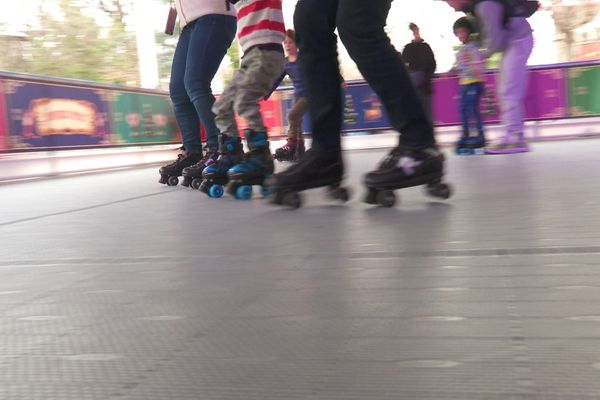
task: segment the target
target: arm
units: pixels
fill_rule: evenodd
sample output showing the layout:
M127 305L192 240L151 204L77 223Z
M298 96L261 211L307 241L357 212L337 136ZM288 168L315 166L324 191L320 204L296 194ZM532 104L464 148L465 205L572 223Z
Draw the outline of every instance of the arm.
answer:
M437 66L434 54L431 48L427 43L426 45L426 52L428 60L427 67L425 72L431 77L433 76L437 67Z
M484 40L483 47L484 48L483 52L486 58L488 58L495 53L504 50L504 43L506 35L503 22L504 9L503 5L495 1L484 1L476 5L475 15L476 14L480 22Z
M263 98L263 100L267 100L271 95L278 87L281 83L287 74L287 72L285 69L282 74L277 78L268 94L266 94Z

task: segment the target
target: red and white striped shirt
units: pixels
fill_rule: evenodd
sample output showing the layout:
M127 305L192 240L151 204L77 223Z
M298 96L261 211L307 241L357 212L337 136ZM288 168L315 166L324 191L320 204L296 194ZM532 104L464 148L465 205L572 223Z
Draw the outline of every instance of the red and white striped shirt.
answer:
M285 28L282 9L282 0L239 0L236 4L238 24L238 40L244 52L256 45L269 44L281 44L285 38Z

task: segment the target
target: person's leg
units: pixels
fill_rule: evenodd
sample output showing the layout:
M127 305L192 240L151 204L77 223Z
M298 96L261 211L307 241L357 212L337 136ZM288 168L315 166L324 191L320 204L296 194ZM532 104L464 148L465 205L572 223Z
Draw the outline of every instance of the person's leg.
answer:
M392 0L345 0L339 3L337 24L340 37L362 74L382 101L387 111L393 126L401 133L398 147L392 150L382 161L375 170L368 173L364 179L369 191L366 202L375 203L382 188L399 188L427 184L435 182L437 191L443 173L444 157L435 144L432 123L428 119L404 64L399 54L392 45L384 29ZM448 187L444 185L443 190L449 195Z
M480 111L480 101L484 90L484 86L482 82L477 82L475 85L475 95L473 100L473 104L472 113L474 117L477 131L480 139L484 142L484 134L483 123Z
M244 62L240 70L239 78L236 83L237 91L234 98L233 107L235 112L246 121L249 129L255 132L266 132L266 128L260 110L259 100L269 93L275 81L282 73L285 67L285 59L283 54L277 51L265 50L258 48L253 48L244 55Z
M205 129L207 145L211 148L218 148L218 137L219 131L215 123L215 116L211 110L215 100L211 88L211 83L223 59L235 36L236 30L236 18L232 16L218 15L208 15L198 19L191 28L184 82L186 91L193 104L201 122Z
M295 100L293 106L288 114L288 121L289 125L288 138L293 138L296 142L302 140L303 140L303 133L302 124L303 118L309 108L309 104L306 97L300 97Z
M505 130L505 134L496 145L485 150L490 153L510 153L528 151L528 148L524 140L524 100L526 92L528 72L526 66L527 61L531 53L533 46L533 37L528 37L514 42L509 45L502 59L499 72L498 91L498 96L500 107L501 118Z
M232 137L239 137L239 132L234 112L234 102L236 94L238 90L238 84L241 79L244 72L244 60L242 60L241 67L234 75L230 83L225 88L219 99L215 102L212 108L212 111L215 115L215 123L220 134L225 134Z
M404 147L414 149L422 149L434 144L433 129L431 121L427 117L425 111L399 52L393 47L384 29L392 0L345 0L340 2L337 20L338 31L342 41L364 77L381 100L390 118L393 127L401 133L400 141Z
M193 26L187 26L182 32L177 44L172 63L171 76L169 88L175 116L182 135L183 148L188 152L201 152L202 148L202 144L199 134L200 128L198 115L185 89L184 81L191 34Z
M339 0L302 0L297 4L294 16L294 22L297 41L300 53L302 74L307 92L312 124L313 147L326 151L341 152L341 143L340 138L342 109L341 78L339 70L337 50L337 38L335 34L337 9Z
M462 126L462 138L463 140L469 137L469 128L470 124L469 115L469 104L468 91L469 85L460 85L460 111Z
M297 153L304 154L304 145L302 125L302 120L304 115L308 110L309 105L307 99L304 97L300 97L295 99L292 107L288 113L287 117L288 121L287 143L275 150L274 158L281 161L292 161L296 159Z
M229 193L239 198L247 198L248 193L240 194L237 190L240 185L262 185L265 178L273 173L274 168L273 159L270 152L267 130L264 124L258 101L270 92L276 80L283 72L285 65L285 60L282 52L254 48L244 54L245 64L244 70L238 83L238 91L235 96L234 105L235 112L247 122L248 128L244 130L244 134L248 150L243 160L229 169L228 173L231 183L228 188Z

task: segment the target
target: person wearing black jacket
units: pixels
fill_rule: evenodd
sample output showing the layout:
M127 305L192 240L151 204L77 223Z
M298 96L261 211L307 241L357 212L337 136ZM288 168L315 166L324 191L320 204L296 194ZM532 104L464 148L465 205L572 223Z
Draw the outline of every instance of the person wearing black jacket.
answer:
M437 66L433 52L430 46L421 38L419 28L415 23L410 23L409 28L413 33L414 39L406 45L402 53L402 57L406 64L414 84L425 109L428 118L433 122L433 115L431 102L432 88L432 79Z

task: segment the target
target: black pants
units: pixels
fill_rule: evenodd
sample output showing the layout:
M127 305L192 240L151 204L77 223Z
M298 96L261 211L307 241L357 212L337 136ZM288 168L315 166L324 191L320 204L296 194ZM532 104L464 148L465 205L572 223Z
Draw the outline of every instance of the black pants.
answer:
M341 80L337 56L337 42L334 32L337 26L340 38L364 77L381 100L389 115L392 126L401 133L400 143L404 146L417 149L425 147L434 143L433 128L427 117L399 53L393 47L384 30L392 0L298 0L294 20L300 54L303 77L306 83L313 125L312 130L314 146L326 150L339 150L342 112Z

